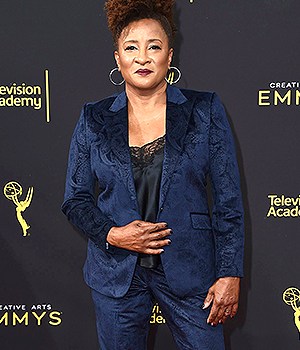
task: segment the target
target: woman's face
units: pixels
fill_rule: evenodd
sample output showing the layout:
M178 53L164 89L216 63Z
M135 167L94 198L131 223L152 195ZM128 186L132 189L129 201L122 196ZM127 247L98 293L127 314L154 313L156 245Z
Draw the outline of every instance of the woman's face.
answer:
M118 49L115 53L115 58L119 69L126 83L126 87L141 90L154 90L158 89L164 85L166 75L171 63L173 50L169 48L168 38L160 23L152 19L144 19L130 23L123 31L118 41Z

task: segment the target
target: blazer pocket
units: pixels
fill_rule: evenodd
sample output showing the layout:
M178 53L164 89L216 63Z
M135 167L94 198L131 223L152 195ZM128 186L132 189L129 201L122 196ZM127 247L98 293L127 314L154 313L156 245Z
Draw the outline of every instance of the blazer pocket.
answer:
M190 213L191 220L192 226L195 229L204 229L209 230L212 228L211 224L211 220L209 214L195 213Z

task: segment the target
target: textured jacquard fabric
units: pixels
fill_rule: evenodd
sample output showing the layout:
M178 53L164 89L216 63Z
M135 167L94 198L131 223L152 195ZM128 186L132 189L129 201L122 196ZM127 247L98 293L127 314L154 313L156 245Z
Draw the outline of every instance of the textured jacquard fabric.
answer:
M92 290L92 294L95 306L97 321L97 326L99 341L102 350L147 350L147 340L154 300L157 301L169 327L175 341L177 350L224 350L223 329L222 323L214 327L206 322L211 308L203 310L202 308L206 294L200 294L179 298L170 289L163 270L161 265L156 269L147 269L137 266L130 288L124 298L111 298Z
M107 233L115 224L108 216L104 215L97 205L94 192L95 184L96 180L92 172L91 165L90 139L88 138L88 134L84 117L86 113L86 105L81 112L81 117L74 131L70 148L67 175L67 191L65 194L65 201L62 207L63 212L67 215L68 219L84 232L85 235L96 244L94 245L105 246Z
M167 223L172 230L172 243L164 248L161 260L169 287L179 296L207 291L217 277L236 276L243 276L243 245L244 239L243 210L239 176L233 138L223 105L215 93L194 91L167 86L166 132L157 221ZM88 285L103 294L114 297L124 296L128 290L135 270L138 254L132 251L106 245L106 236L111 226L123 226L135 220L141 220L133 175L131 157L128 142L128 116L126 91L98 102L85 105L73 136L71 144L66 184L65 198L62 209L72 223L84 232L89 239L87 257L84 269L84 278ZM207 178L211 180L213 196L213 210L210 218L207 196ZM95 196L94 186L98 182L99 195Z

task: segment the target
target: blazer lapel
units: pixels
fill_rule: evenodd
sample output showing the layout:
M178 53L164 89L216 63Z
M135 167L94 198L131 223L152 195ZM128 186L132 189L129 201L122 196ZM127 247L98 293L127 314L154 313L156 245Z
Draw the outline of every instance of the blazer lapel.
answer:
M161 181L160 194L159 208L162 208L164 202L169 188L172 176L177 164L178 159L183 147L189 121L193 108L194 102L191 100L187 100L180 90L173 87L168 87L168 93L172 88L172 93L168 97L166 129L166 140L162 173Z
M104 124L105 131L104 133L106 141L108 141L110 156L112 162L115 166L116 175L118 176L119 180L123 182L130 194L130 198L135 201L137 200L135 187L132 169L130 151L128 143L128 127L127 104L126 94L124 92L117 96L117 97L109 109L110 110L103 111L103 115L106 120Z

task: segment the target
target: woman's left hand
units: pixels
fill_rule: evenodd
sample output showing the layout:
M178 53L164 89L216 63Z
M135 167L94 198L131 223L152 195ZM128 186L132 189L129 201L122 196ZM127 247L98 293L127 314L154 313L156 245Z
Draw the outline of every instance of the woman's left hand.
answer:
M204 303L203 309L208 308L212 302L212 307L210 313L206 322L214 326L220 323L224 323L228 317L234 317L237 312L238 306L239 295L240 287L240 277L223 277L216 280L209 290Z

